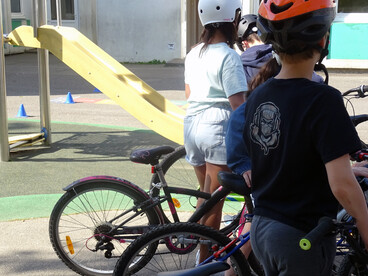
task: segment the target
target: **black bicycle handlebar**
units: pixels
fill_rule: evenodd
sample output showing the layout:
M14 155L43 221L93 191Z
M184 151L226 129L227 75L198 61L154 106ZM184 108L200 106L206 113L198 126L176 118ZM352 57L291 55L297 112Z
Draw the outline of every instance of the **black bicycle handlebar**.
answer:
M357 96L362 98L368 96L368 95L365 95L366 92L368 92L368 85L361 85L361 86L354 88L350 89L342 94L343 96L347 96L352 93L357 92Z
M326 235L331 233L336 229L336 225L334 221L334 220L329 217L322 217L319 221L316 227L309 232L305 237L300 240L299 245L303 250L309 250L312 246L312 245L317 243Z

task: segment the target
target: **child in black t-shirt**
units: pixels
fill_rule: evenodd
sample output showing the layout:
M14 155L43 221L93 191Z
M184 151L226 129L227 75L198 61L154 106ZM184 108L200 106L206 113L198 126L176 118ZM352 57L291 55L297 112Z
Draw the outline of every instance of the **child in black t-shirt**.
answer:
M330 275L335 254L335 236L324 237L320 245L304 252L298 246L298 241L317 224L318 220L324 216L336 217L338 202L356 219L356 224L367 248L368 246L368 213L364 196L351 170L349 154L360 149L360 141L346 111L339 91L327 85L311 82L314 65L326 55L327 34L336 12L333 0L297 0L292 2L280 0L262 1L259 11L258 27L263 41L272 44L280 57L282 65L280 73L255 89L246 104L244 138L247 150L252 162L252 192L255 202L255 215L251 229L251 241L254 252L264 267L266 275Z

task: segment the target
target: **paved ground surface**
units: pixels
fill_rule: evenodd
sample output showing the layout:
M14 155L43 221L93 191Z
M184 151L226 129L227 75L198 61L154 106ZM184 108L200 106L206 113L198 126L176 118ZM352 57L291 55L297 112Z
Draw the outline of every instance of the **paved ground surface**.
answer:
M0 275L76 275L61 262L53 251L48 236L48 219L53 206L63 193L62 188L80 178L92 175L111 175L127 179L143 187L147 187L151 175L149 166L134 164L129 161L129 153L136 148L160 146L165 144L176 146L176 144L153 132L117 105L112 102L102 93L94 92L94 88L62 63L50 55L51 116L52 122L52 147L42 148L11 154L11 162L0 162L0 227L1 231L0 246ZM9 136L30 133L37 133L40 129L37 64L37 55L32 53L6 57L7 95L7 105L9 124ZM183 66L169 67L162 65L146 65L128 64L127 67L166 97L180 105L184 101ZM28 118L16 118L20 104L24 105ZM64 104L67 92L71 92L75 104Z
M95 92L93 87L52 56L50 62L52 138L52 147L42 148L11 154L11 162L0 162L0 227L1 231L0 242L0 275L75 275L55 255L49 242L48 233L48 218L53 206L62 193L62 188L75 180L86 176L99 174L112 175L128 179L145 188L150 178L150 170L148 166L134 164L129 161L129 155L132 149L167 144L175 146L174 143L153 132L108 99L104 94ZM7 95L7 105L10 136L27 133L39 132L39 108L37 62L37 54L28 53L6 57ZM179 105L184 102L183 66L170 67L162 65L143 65L131 64L126 66L162 94ZM343 91L353 87L368 83L368 73L363 71L331 72L329 83ZM349 112L359 114L367 112L367 99L353 100L354 110L348 105ZM362 125L357 129L364 140L368 141L368 126ZM20 104L24 105L28 118L22 119L16 118ZM67 92L71 93L77 104L64 104Z

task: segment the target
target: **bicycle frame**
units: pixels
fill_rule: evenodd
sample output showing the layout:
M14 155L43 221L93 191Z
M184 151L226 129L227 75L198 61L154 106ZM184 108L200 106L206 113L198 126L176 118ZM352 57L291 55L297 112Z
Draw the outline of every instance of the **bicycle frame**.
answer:
M86 184L86 182L96 180L108 180L117 181L123 185L128 185L133 189L145 196L146 200L135 206L119 214L108 222L111 223L128 213L135 210L135 214L112 228L105 236L112 236L116 239L123 241L130 241L136 238L140 235L149 231L157 225L145 226L125 226L126 223L145 212L146 209L155 208L160 218L160 224L166 223L161 207L161 203L167 201L173 218L174 222L180 222L171 193L178 193L199 198L205 199L204 203L197 209L190 218L188 222L196 222L217 203L226 197L230 192L227 188L220 186L212 195L207 193L184 188L174 187L169 187L165 179L165 177L159 164L158 164L153 167L158 174L160 179L160 185L153 185L148 193L147 192L133 184L117 177L103 176L93 176L84 178L74 182L63 189L66 191L75 190L78 186ZM101 246L104 242L108 242L109 238L102 235L101 242L96 245ZM159 190L162 189L165 197L159 196Z
M250 232L247 232L237 237L233 240L227 245L223 248L221 250L217 251L201 263L197 266L200 266L209 263L213 260L219 261L222 262L227 260L234 252L238 250L246 243L250 240ZM239 241L240 241L231 251L224 256L222 257L218 257L224 252L230 247L238 242Z
M230 192L230 190L222 186L221 186L213 193L212 193L211 197L204 201L201 206L197 209L196 210L189 219L188 222L198 222L203 216L205 214L215 206L218 202L226 197Z
M197 222L209 211L221 200L226 199L230 201L235 201L244 202L244 197L240 195L236 194L231 194L228 199L228 196L231 192L231 190L221 185L216 191L211 194L205 192L197 191L194 195L193 190L183 188L173 187L169 187L167 183L163 172L161 166L158 164L153 166L154 170L157 174L160 180L159 185L155 184L152 184L150 194L153 198L158 197L158 190L162 188L166 197L160 202L167 200L169 205L170 211L172 215L175 222L179 222L176 209L171 193L179 192L181 194L185 194L191 196L195 196L201 198L205 200L202 205L198 207L188 220L188 222ZM157 189L157 192L154 191Z

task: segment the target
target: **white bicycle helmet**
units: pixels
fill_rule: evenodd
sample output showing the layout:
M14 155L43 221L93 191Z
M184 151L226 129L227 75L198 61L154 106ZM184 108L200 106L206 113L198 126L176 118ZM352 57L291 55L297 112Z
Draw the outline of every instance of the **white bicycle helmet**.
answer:
M233 22L235 19L237 10L241 10L242 4L241 0L199 0L198 7L198 11L199 17L203 26L213 23L229 22Z

